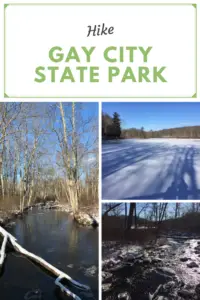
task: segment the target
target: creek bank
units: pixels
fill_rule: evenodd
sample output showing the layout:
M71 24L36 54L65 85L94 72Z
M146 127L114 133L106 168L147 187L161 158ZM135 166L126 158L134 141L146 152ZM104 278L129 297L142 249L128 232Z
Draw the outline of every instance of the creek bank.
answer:
M115 242L103 242L103 250L102 281L103 299L121 299L160 300L169 300L200 299L200 236L198 240L193 238L180 240L169 238L161 238L157 240L156 244L149 243L144 246L129 244L125 245Z
M23 211L18 210L8 211L0 211L0 226L4 226L2 227L8 226L12 224L15 218L20 217L32 210L34 208L49 210L47 209L53 209L66 212L67 213L72 216L77 223L83 226L87 226L98 227L99 222L98 219L98 209L87 209L83 208L83 211L78 211L77 213L73 213L72 210L69 205L65 204L62 204L57 201L44 201L46 202L41 202L28 206L23 209Z

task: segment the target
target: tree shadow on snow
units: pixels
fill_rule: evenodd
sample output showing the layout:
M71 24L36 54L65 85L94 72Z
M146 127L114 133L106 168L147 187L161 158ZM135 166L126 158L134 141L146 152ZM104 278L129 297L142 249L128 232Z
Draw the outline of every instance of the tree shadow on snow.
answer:
M192 147L181 149L180 148L176 150L174 157L169 167L165 177L170 176L174 178L170 186L166 190L165 192L151 194L147 194L142 196L135 196L121 199L124 200L140 200L151 199L178 200L176 199L185 200L189 199L191 200L200 199L200 190L197 188L196 177L194 166L194 159L195 155L200 154L200 151ZM154 182L151 183L154 185ZM156 177L156 181L158 180Z
M113 152L102 154L103 167L102 168L102 179L129 166L133 166L139 162L145 161L149 159L155 159L166 154L172 153L173 158L167 170L161 170L159 178L156 176L151 183L151 187L156 187L157 193L149 194L144 191L144 195L140 196L136 196L134 195L127 198L120 198L120 200L161 199L169 200L172 199L174 200L179 199L183 200L190 199L200 199L200 191L197 187L196 176L194 166L194 160L195 156L200 156L200 150L192 146L185 147L179 146L174 146L170 148L165 143L159 144L150 144L138 143L125 149L121 148ZM167 187L166 192L159 192L166 181L166 178L172 178L171 186ZM128 174L129 179L130 181L130 176Z
M137 145L131 146L126 148L116 150L113 152L107 153L103 153L102 156L102 179L106 178L106 177L111 175L120 170L134 164L152 157L155 157L162 153L168 149L166 145L164 143L158 146L159 145L148 145L137 143Z

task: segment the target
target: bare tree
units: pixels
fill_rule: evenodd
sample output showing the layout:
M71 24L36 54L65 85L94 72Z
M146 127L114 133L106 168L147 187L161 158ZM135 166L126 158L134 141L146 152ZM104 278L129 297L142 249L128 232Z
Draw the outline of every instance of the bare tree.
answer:
M136 203L130 203L129 212L129 214L127 222L127 228L128 230L132 228L131 227L133 223L133 213L135 212L136 208Z
M84 109L80 103L0 103L0 110L0 205L13 204L17 209L19 206L21 211L32 203L38 199L45 200L49 196L69 204L74 212L78 210L80 206L98 205L98 130L97 121L93 116L86 118Z

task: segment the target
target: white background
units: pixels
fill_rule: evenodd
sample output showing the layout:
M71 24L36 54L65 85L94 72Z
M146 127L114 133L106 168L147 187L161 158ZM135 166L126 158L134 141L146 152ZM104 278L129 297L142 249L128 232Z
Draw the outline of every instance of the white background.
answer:
M6 9L6 84L5 93L10 97L95 97L192 97L195 91L195 9L192 5L182 6L175 5L169 6L71 6L64 5L54 6L39 6L35 5L27 6L17 6L9 5ZM103 50L109 46L134 46L153 47L149 55L148 63L143 63L142 56L138 51L135 56L136 61L130 64L127 54L124 62L114 64L106 62L103 57ZM161 66L167 66L162 75L167 79L167 83L160 82L156 83L134 83L129 80L124 83L120 83L126 66L132 67L136 72L136 79L138 66L158 66L158 70ZM48 50L54 46L60 46L66 56L71 46L75 46L81 58L81 64L73 61L68 64L64 62L58 63L51 62L48 56ZM34 82L35 74L35 67L40 66L59 66L62 71L58 71L57 83L50 83L50 72L45 83ZM100 66L99 75L100 83L89 83L89 74L83 83L79 82L78 72L74 69L78 66L90 66ZM105 36L87 37L87 25L103 24L114 27L114 34ZM68 81L59 83L64 67L69 65L74 70L75 83ZM92 56L91 64L86 63L85 58L80 46L96 46ZM108 66L118 66L121 71L120 75L114 79L112 83L108 83Z
M0 62L2 67L0 70L0 83L1 101L39 101L37 102L46 101L60 101L60 99L46 98L20 99L15 97L13 98L4 98L4 91L3 87L4 79L3 65L4 61L3 44L4 20L3 16L4 14L3 5L8 1L2 0L4 1L0 0L0 29L0 40L1 44L0 51ZM199 101L199 98L195 99L189 99L181 98L177 99L173 98L167 99L158 99L160 98L148 99L140 98L139 101L154 101L156 102L165 101L163 100L172 102L177 101L183 102L188 101ZM101 252L102 254L101 247L102 242L101 239L101 221L99 227L99 276L100 280L99 281L99 299L101 299ZM138 101L138 99L115 99L117 98L109 99L103 99L103 101L121 101L119 102L128 101ZM99 124L100 122L99 131L99 136L101 136L101 99L99 99ZM101 191L102 185L100 179L99 186L99 195L100 203L99 216L101 220ZM174 1L164 0L154 0L153 3L174 3ZM99 139L99 164L101 167L101 139ZM194 1L190 0L176 0L176 3L194 3ZM107 0L89 0L86 2L99 2L104 3L108 2ZM95 99L91 99L84 98L86 99L76 99L79 101L98 101ZM33 2L33 0L21 0L20 3L29 3ZM127 4L129 2L136 3L142 1L134 1L126 0ZM197 62L197 71L200 67L200 59ZM18 74L19 78L20 77L24 76L19 69ZM144 0L143 2L147 3L151 3L153 0ZM43 0L43 3L48 2L56 2L51 0ZM12 3L18 2L18 0L11 0L8 2ZM110 0L109 2L123 2L118 0ZM72 2L84 2L87 0L78 0ZM68 0L59 0L60 3L64 3ZM198 19L199 21L199 6L197 10ZM69 101L73 99L61 99L64 101ZM99 174L101 179L101 168L100 166ZM198 22L198 32L200 32L199 26L200 22ZM199 45L199 34L198 36L197 45ZM87 18L91 17L87 12ZM155 201L149 200L145 202L153 202ZM34 3L40 2L42 1L34 1ZM173 60L173 56L169 58ZM186 67L183 71L187 71ZM181 201L176 200L177 203ZM195 1L196 4L199 1ZM102 18L102 22L105 20ZM106 91L104 87L103 91ZM32 58L29 59L32 60ZM162 200L159 201L162 202Z

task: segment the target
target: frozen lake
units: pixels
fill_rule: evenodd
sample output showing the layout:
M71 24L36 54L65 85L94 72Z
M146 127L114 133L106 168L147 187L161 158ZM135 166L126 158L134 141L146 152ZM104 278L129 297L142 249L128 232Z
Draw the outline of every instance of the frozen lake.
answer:
M129 140L109 141L103 142L102 149L102 198L106 200L119 200L132 199L139 200L158 199L173 200L200 199L200 140L196 139L152 139L140 140L133 139Z

